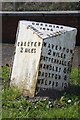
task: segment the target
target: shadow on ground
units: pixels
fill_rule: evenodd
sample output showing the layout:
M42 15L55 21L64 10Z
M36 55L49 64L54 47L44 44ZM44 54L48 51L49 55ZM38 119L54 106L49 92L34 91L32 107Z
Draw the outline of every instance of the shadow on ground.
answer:
M57 99L61 98L61 96L62 96L66 93L67 96L77 96L80 100L80 86L76 85L69 85L69 86L66 90L62 91L55 90L53 89L54 90L50 89L44 90L40 90L38 94L37 93L36 97L47 97L54 100Z

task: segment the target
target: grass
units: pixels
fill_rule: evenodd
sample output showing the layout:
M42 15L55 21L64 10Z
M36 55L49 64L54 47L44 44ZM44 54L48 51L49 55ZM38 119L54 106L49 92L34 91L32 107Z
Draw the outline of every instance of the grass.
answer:
M31 99L23 97L17 88L13 87L9 87L9 80L10 68L7 66L3 66L2 69L2 76L0 75L3 79L2 80L2 119L12 118L16 119L14 118L74 118L79 119L80 117L79 113L80 109L80 93L79 95L80 89L79 73L80 71L77 69L72 69L70 82L69 89L66 90L68 91L64 91L60 93L60 97L58 99L58 96L55 100L51 99L35 99L37 98Z

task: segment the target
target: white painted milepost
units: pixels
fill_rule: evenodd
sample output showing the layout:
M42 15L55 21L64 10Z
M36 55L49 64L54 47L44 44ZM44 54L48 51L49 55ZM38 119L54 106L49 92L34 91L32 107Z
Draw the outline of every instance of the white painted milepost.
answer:
M20 20L17 31L16 43L16 47L13 65L11 77L11 85L13 86L17 86L23 93L23 95L31 97L34 97L36 89L36 87L40 88L41 89L52 89L63 90L68 87L68 83L70 75L71 68L73 55L75 46L77 30L76 28L68 27L62 25L58 25L46 23L30 21L23 21L25 20L21 21Z

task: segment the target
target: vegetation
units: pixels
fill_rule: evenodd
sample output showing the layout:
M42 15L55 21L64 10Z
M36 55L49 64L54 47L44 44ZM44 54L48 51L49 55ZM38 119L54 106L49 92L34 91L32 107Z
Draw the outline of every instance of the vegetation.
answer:
M57 2L3 2L2 5L2 10L5 11L47 11L62 10L79 10L80 4L79 6L79 2L59 2L61 3Z
M10 69L8 66L3 66L2 69L2 101L2 119L12 118L16 119L14 118L72 118L79 119L80 117L79 110L80 112L80 96L79 91L80 93L80 86L79 75L80 70L76 69L73 69L71 73L71 78L69 88L67 91L61 92L60 93L60 97L56 97L58 98L54 100L53 99L41 98L37 99L37 97L36 97L32 99L23 97L17 88L11 87L5 87L5 84L9 83L9 79Z

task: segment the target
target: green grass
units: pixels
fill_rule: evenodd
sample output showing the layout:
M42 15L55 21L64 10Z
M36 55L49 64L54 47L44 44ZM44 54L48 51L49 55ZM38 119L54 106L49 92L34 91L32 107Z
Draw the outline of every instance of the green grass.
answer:
M41 109L34 109L28 110L28 108L26 109L21 110L14 108L15 109L10 108L12 109L9 108L7 112L7 108L6 110L5 108L3 112L4 118L59 118L57 117L62 118L78 118L78 106L74 107L76 106L71 106L66 108L61 108L55 109L57 108L49 109L50 110L46 109L47 110Z
M53 100L52 99L48 100L46 99L45 101L44 99L40 100L33 99L32 103L30 100L31 99L25 98L23 97L17 88L13 87L9 87L7 84L7 81L9 85L9 81L10 68L8 67L3 66L2 69L2 76L3 80L2 85L3 85L2 90L2 118L34 118L77 118L75 119L80 118L79 112L80 110L80 93L79 95L80 89L80 88L79 72L80 72L78 69L73 69L71 73L71 77L70 82L69 89L66 91L61 92L61 96L58 98L57 96L57 99ZM7 86L8 87L5 87L5 83ZM50 105L51 103L51 107Z
M71 74L71 78L70 83L74 85L79 85L80 87L80 70L75 68L76 69L72 69Z

